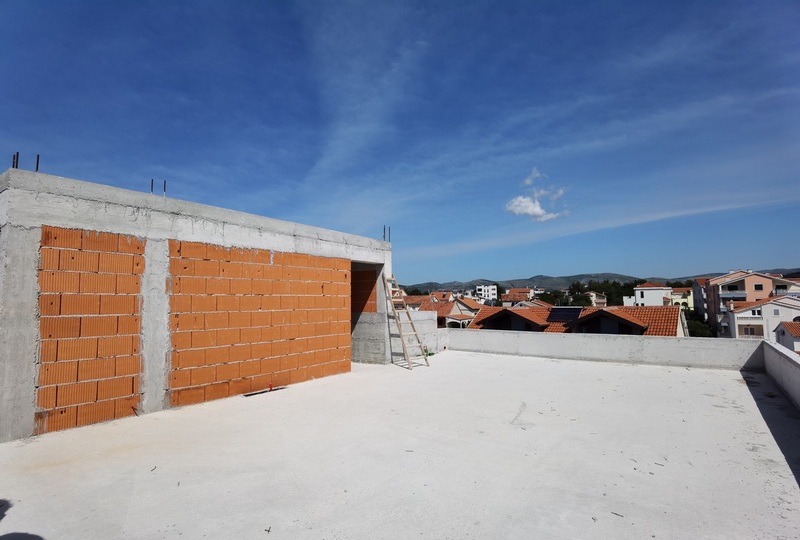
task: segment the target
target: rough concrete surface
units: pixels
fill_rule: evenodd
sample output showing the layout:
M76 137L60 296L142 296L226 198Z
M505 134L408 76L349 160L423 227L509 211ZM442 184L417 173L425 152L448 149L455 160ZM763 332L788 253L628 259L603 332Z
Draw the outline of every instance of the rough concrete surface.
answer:
M234 398L0 444L0 497L13 505L0 512L0 535L25 532L49 539L90 538L245 538L251 539L442 538L800 538L800 417L765 375L730 371L541 359L449 351L431 357L431 367L409 371L393 365L354 365L350 374L316 380L267 394Z

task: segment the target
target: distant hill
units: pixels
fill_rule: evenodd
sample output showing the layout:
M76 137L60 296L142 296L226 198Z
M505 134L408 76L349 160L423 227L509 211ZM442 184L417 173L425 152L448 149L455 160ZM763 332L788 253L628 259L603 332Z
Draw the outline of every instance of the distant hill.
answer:
M697 275L671 278L659 277L638 277L613 273L594 273L555 277L543 275L536 275L529 278L505 280L493 280L482 278L465 282L455 281L441 283L437 282L426 282L402 286L407 289L418 289L423 291L444 290L468 290L473 289L478 285L490 285L496 282L505 288L539 287L549 290L556 290L569 287L570 284L576 282L587 283L591 280L598 281L617 281L621 283L629 282L639 279L662 283L669 281L684 281L701 277L712 277L724 274L723 272L711 272ZM800 268L790 269L779 269L757 270L762 273L773 273L787 275L800 272Z

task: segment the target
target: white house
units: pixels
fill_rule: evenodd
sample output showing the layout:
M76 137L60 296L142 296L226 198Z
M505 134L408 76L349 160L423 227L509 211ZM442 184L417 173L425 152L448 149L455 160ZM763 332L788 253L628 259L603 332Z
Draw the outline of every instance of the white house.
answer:
M781 345L799 354L800 354L800 322L781 321L775 329L776 341Z
M781 321L800 321L800 298L789 296L777 296L756 302L742 302L730 301L724 322L728 326L728 337L744 339L766 339L777 341L775 330Z
M623 302L624 306L660 306L671 305L672 288L665 285L651 282L646 282L634 288L634 296L627 296L623 297Z
M498 291L496 285L477 285L476 288L476 293L478 297L487 300L494 300L498 298Z
M607 307L608 304L607 299L607 295L593 291L590 291L584 294L590 299L592 306L599 307Z

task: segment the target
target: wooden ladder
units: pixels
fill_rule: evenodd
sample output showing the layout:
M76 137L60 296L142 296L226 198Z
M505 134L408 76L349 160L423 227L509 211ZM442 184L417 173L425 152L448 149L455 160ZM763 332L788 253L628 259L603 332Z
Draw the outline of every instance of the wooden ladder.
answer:
M427 366L429 366L427 349L422 343L419 336L404 299L403 294L393 274L390 278L384 276L386 293L390 304L400 338L403 350L403 354L409 369L413 369L413 358L422 358ZM419 354L411 355L409 350L419 349ZM407 343L407 337L412 338L411 343Z

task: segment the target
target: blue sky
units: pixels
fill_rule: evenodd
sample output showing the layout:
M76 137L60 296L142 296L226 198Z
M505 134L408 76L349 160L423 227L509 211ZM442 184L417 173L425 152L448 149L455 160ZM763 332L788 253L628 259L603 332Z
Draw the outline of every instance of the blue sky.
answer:
M21 152L21 167L32 169L39 152L42 171L146 192L151 178L168 179L168 196L379 238L391 226L395 272L402 283L486 278L495 280L592 272L673 277L740 268L800 267L797 233L800 218L800 5L795 0L756 2L510 2L346 2L232 1L224 2L1 1L0 68L0 158Z

